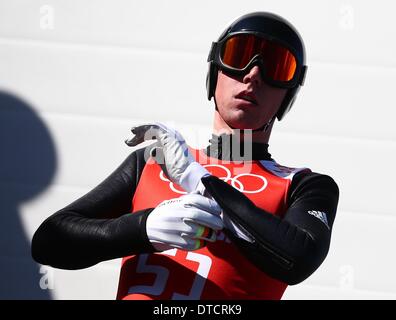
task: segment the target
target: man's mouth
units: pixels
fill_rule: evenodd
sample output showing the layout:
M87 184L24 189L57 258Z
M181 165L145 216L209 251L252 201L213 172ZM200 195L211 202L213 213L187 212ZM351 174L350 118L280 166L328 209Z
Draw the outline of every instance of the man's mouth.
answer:
M249 102L255 105L257 105L257 101L254 94L252 92L248 92L244 91L235 96L237 99L241 99Z

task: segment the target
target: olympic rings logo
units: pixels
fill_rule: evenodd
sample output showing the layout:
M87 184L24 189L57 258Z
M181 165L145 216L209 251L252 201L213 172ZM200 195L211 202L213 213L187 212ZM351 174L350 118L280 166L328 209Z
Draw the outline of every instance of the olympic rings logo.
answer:
M230 181L232 186L239 191L245 193L253 194L258 193L266 189L268 182L266 178L260 175L248 173L242 173L232 177L231 172L229 169L222 165L214 164L210 164L202 166L205 168L214 167L218 167L224 171L224 175L217 177L226 182ZM251 190L247 189L244 185L240 180L241 177L249 177L259 183L259 188ZM172 191L179 194L186 194L188 193L177 188L174 183L167 178L162 170L161 171L159 176L162 181L170 183L169 186Z

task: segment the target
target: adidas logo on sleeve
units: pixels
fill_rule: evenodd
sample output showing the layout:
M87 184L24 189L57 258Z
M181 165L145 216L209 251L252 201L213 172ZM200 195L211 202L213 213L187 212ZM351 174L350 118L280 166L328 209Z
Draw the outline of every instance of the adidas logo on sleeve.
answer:
M328 215L324 212L313 210L309 210L308 212L309 214L314 216L320 220L325 224L328 229L330 229L328 222L327 216Z

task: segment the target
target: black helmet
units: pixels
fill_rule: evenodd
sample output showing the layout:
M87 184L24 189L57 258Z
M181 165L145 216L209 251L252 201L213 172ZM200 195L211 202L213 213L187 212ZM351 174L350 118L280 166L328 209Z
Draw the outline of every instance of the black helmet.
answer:
M226 64L223 57L225 44L228 40L237 36L242 36L246 37L253 35L260 39L267 42L264 46L267 48L269 42L272 48L277 47L271 51L272 57L279 58L279 50L283 50L280 55L291 57L290 65L294 68L291 78L279 79L269 79L268 73L271 71L265 71L265 66L261 68L263 79L271 85L289 89L280 107L276 116L280 121L290 109L296 98L298 92L303 83L307 68L305 64L305 50L303 40L297 31L290 22L279 16L268 12L256 12L244 15L232 23L220 36L217 42L213 42L208 58L209 68L206 79L207 95L209 100L214 96L217 80L218 69L233 73L243 74L250 70L251 66L258 63L263 63L263 57L252 51L253 56L247 59L250 59L246 65L234 67ZM254 50L258 50L256 45ZM258 49L261 50L269 50L267 49Z

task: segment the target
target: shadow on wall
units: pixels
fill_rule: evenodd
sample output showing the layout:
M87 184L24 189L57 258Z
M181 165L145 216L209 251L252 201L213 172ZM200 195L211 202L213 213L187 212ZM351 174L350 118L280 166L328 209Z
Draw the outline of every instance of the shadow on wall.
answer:
M50 134L44 122L40 119L31 106L19 98L9 93L0 90L0 237L0 273L1 271L0 299L51 299L50 290L40 289L40 279L44 276L40 272L40 266L31 259L30 246L30 236L26 234L22 222L20 209L24 202L29 201L36 197L48 187L55 173L57 163L55 146Z

